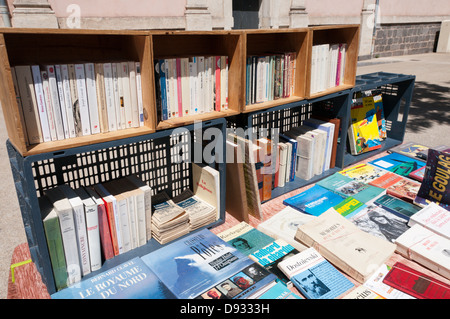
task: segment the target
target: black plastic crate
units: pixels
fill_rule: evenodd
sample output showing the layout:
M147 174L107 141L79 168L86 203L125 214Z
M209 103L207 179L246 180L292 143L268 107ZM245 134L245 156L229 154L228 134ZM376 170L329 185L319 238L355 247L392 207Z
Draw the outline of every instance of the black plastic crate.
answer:
M383 141L380 149L357 155L352 155L347 147L344 154L343 165L345 167L365 159L374 155L388 150L393 147L403 143L409 111L412 99L415 82L415 75L409 75L381 72L377 72L358 76L357 75L355 87L351 91L351 98L355 97L357 93L364 91L371 91L377 94L382 94L383 105L386 122L387 134L387 138ZM343 132L347 137L347 131Z
M187 188L192 188L191 161L197 163L203 160L193 152L202 151L202 145L213 143L217 153L205 159L207 164L217 169L220 175L220 217L216 222L209 224L206 228L212 228L225 222L225 178L226 174L225 155L225 141L226 121L222 118L173 129L161 131L146 135L112 141L58 151L22 157L8 140L7 148L16 189L32 260L35 264L50 294L56 291L38 200L45 190L61 184L68 184L73 187L88 186L134 174L149 184L154 194L165 190L172 198ZM136 256L141 256L162 247L156 240L152 239L145 245L114 257L106 261L100 270L91 273L83 278L87 278L116 266ZM214 129L213 140L205 140L199 134L208 129Z

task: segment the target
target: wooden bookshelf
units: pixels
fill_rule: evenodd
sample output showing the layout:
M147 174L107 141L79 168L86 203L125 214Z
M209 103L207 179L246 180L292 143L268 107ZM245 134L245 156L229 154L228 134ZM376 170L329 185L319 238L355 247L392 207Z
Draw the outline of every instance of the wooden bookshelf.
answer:
M242 101L242 97L240 93L242 89L241 75L244 65L242 65L243 45L243 33L238 31L154 31L151 33L152 41L152 60L159 59L200 56L228 56L228 110L215 111L193 115L184 116L165 120L157 120L156 129L159 130L190 124L197 120L207 120L239 114ZM153 117L157 119L157 111L155 106L153 109ZM154 66L152 64L151 71L154 75ZM152 94L156 94L155 89Z
M341 25L319 26L309 28L310 34L308 48L308 56L306 76L306 98L311 99L333 93L343 90L352 88L355 84L356 71L359 48L359 25L355 24L356 25ZM311 93L311 86L312 48L314 45L327 44L333 44L335 43L345 43L347 46L345 58L345 65L343 77L343 82L341 85L329 88L319 92Z
M152 109L154 96L149 88L152 84L152 76L149 65L151 65L150 38L148 32L140 31L113 31L46 29L0 29L0 98L8 134L10 141L23 156L92 144L155 132L155 124ZM127 60L141 62L141 71L142 95L144 107L144 126L66 139L57 141L45 142L39 144L27 145L25 131L20 119L20 109L16 97L10 68L18 65L47 64L62 64L88 62L106 62L125 61Z
M245 40L245 53L242 57L244 67L241 81L243 86L242 95L242 112L246 113L266 109L288 103L299 101L305 98L306 67L308 55L308 51L309 35L308 28L301 28L297 29L244 30ZM246 104L246 61L248 56L253 56L275 54L286 53L295 51L296 57L296 67L294 73L294 91L292 95L286 98L281 98L260 103Z

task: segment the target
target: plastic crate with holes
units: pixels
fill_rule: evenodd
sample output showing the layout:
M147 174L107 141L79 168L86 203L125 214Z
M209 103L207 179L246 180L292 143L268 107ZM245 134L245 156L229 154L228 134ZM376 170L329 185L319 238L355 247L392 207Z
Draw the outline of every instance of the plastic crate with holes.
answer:
M355 98L361 93L367 95L371 95L381 94L384 114L386 122L386 139L381 142L381 148L369 152L356 155L352 155L348 146L345 150L343 158L343 167L351 165L374 155L388 150L393 147L403 143L409 111L412 99L415 82L415 76L401 74L381 72L378 72L356 76L356 85L351 91L351 99Z
M221 190L225 188L225 150L225 140L226 120L218 119L145 135L47 153L22 157L8 140L7 148L31 256L50 294L54 293L56 289L38 199L46 190L62 184L68 184L73 188L89 186L135 174L150 186L154 194L164 191L171 197L177 196L187 188L192 189L192 162L210 165L219 172ZM101 269L90 273L86 278L114 267L136 256L142 256L162 246L153 238L144 245L104 261ZM220 207L217 220L196 230L215 227L225 221L225 193L220 191ZM203 150L208 146L208 152Z

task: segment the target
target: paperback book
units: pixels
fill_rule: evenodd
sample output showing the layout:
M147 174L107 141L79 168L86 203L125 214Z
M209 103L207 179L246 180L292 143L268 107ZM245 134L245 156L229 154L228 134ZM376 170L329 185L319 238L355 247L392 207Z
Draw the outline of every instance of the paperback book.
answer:
M415 224L419 224L446 238L450 240L450 211L447 210L434 203L431 203L413 215L409 220L408 224L411 228Z
M373 181L384 176L387 172L386 170L370 165L371 164L361 163L363 164L358 164L349 168L346 168L338 172L343 175L351 178L356 181L368 184Z
M363 285L367 287L385 299L415 299L414 297L395 288L383 282L384 279L389 272L393 268L383 263Z
M406 220L409 220L411 216L412 216L420 210L421 210L421 207L405 201L393 196L386 194L374 199L374 204L381 207L402 218Z
M369 162L369 164L379 167L402 176L408 176L408 174L418 169L423 166L425 166L425 162L400 154L396 153L392 153L382 157Z
M298 290L308 299L334 299L344 294L354 287L354 284L341 273L315 249L311 247L304 251L286 259L277 265L293 283Z

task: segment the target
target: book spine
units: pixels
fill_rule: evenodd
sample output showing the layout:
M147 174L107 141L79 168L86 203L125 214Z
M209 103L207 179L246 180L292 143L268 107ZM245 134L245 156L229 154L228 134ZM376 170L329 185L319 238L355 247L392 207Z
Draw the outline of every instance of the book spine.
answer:
M106 206L104 202L98 204L98 209L99 231L102 251L103 257L106 260L110 259L114 257L114 250L112 240L112 235L110 229L107 212L106 210Z
M145 195L143 191L140 192L140 193L136 195L135 199L136 209L137 224L138 242L138 246L140 246L144 245L147 241L147 233L146 214Z
M75 65L73 64L69 64L68 66L69 78L70 90L72 102L72 106L74 123L75 128L76 136L82 136L83 134L82 126L81 121L80 108L78 98L78 92L76 76L75 69Z
M122 113L122 107L120 91L119 84L118 64L116 63L111 63L112 67L113 90L113 96L115 108L116 119L117 125L117 129L124 129L125 127L125 120Z
M144 116L143 101L142 88L141 67L140 62L135 62L136 82L137 102L138 106L139 118L139 126L144 126Z
M128 63L129 75L129 80L130 92L132 111L132 127L138 127L140 126L139 121L139 110L137 94L136 73L135 61L129 61Z
M45 131L45 140L43 135L44 131L41 127L40 110L37 100L33 80L33 75L29 66L17 66L15 69L20 100L28 138L28 142L31 144L37 144L46 141L50 141L50 138L48 128L48 123L44 122L42 126L47 128ZM45 119L47 115L42 115Z
M44 102L47 112L48 120L50 131L51 139L52 141L56 141L58 139L57 134L56 126L55 122L53 109L51 96L50 95L50 89L48 79L48 74L46 70L41 70L42 88L43 92Z
M126 200L127 200L128 211L127 212L128 222L129 226L130 236L131 249L133 249L139 246L138 239L138 221L136 207L135 196L128 196Z
M133 124L133 117L131 101L130 80L129 74L128 63L126 62L121 62L121 74L120 72L123 94L123 101L125 112L125 116L126 128L131 128Z
M91 133L89 114L89 109L87 96L86 85L86 80L84 68L84 64L75 64L75 70L78 94L78 101L80 113L80 117L83 135L83 136L90 135Z
M161 106L162 110L161 111L162 115L162 119L163 121L168 119L168 113L167 96L166 91L167 93L166 86L166 73L164 59L160 59L157 63L158 63L160 78L160 86L161 102Z
M194 114L197 113L197 95L196 97L197 89L197 59L196 57L193 57L189 58L189 66L190 98L190 114Z
M118 97L117 106L119 107L119 111L115 114L121 114L116 118L120 119L120 128L123 129L127 128L126 111L124 97L124 93L123 80L121 68L122 68L121 63L115 63L117 71L117 81ZM114 69L113 67L113 71L114 73Z
M340 43L339 46L337 55L338 55L337 59L336 74L336 79L335 86L339 86L341 82L340 78L341 76L341 67L342 57L342 53L341 46L342 48L342 43Z
M204 113L205 107L205 57L203 56L199 56L198 59L198 80L199 84L198 89L198 105L199 113Z
M90 122L91 134L95 134L100 133L100 129L99 114L98 110L96 89L95 74L95 67L93 63L85 63L86 87L88 103L89 115Z
M56 287L57 291L67 287L67 268L64 251L63 242L60 225L58 217L55 217L44 220L43 224L45 232L48 248L52 266L52 269Z
M26 126L23 109L22 102L20 97L20 93L19 89L16 75L14 67L11 67L11 74L13 82L14 94L15 94L16 102L18 106L18 111L21 125L23 134L24 141L27 146L30 145Z
M215 56L214 59L215 64L214 62L215 70L214 68L215 82L215 110L217 111L221 111L222 107L221 106L221 62L221 56Z
M181 58L180 60L181 82L181 87L182 109L182 116L186 116L190 114L190 89L189 68L189 59L187 58Z
M116 109L114 95L113 81L112 68L112 63L103 63L104 78L105 96L106 101L106 105L108 124L108 131L117 131L117 126Z
M91 272L90 266L90 262L89 249L87 235L85 215L84 208L82 204L80 205L72 205L73 209L74 218L78 243L80 262L82 269L82 275L85 276Z
M104 78L103 63L96 63L95 66L96 80L96 84L97 102L99 118L100 130L101 134L109 131L108 118L106 102L105 93Z
M169 73L170 67L170 59L164 59L163 62L165 78L166 79L165 83L166 93L165 92L166 96L167 104L166 102L167 108L167 119L171 119L173 117L172 110L172 91L171 93L172 87L172 83L171 78L170 80L171 74Z
M69 138L69 129L67 113L67 108L65 104L63 85L62 80L61 65L55 65L55 70L57 89L58 96L61 114L63 124L64 134L64 138L67 139Z
M182 97L183 94L182 89L182 82L181 65L181 61L180 57L175 59L176 73L176 82L177 96L178 116L181 117L183 116L183 112Z
M128 207L126 199L116 199L116 204L120 228L120 232L122 247L121 253L128 252L132 248L131 241L131 232L129 220L128 215Z
M85 213L87 234L89 251L90 261L90 265L91 271L95 271L101 268L102 263L101 262L101 254L100 237L99 228L98 209L96 204L88 206L85 206Z
M76 136L76 131L73 114L73 106L72 102L70 85L68 65L64 64L62 65L61 66L61 72L62 82L64 101L66 109L67 121L68 122L69 138L77 137Z
M56 135L58 140L63 140L65 137L64 130L63 121L61 113L61 107L59 102L58 91L56 80L55 67L52 65L48 65L46 68L48 79L48 89L49 99L51 100L51 104L55 125L56 131Z

